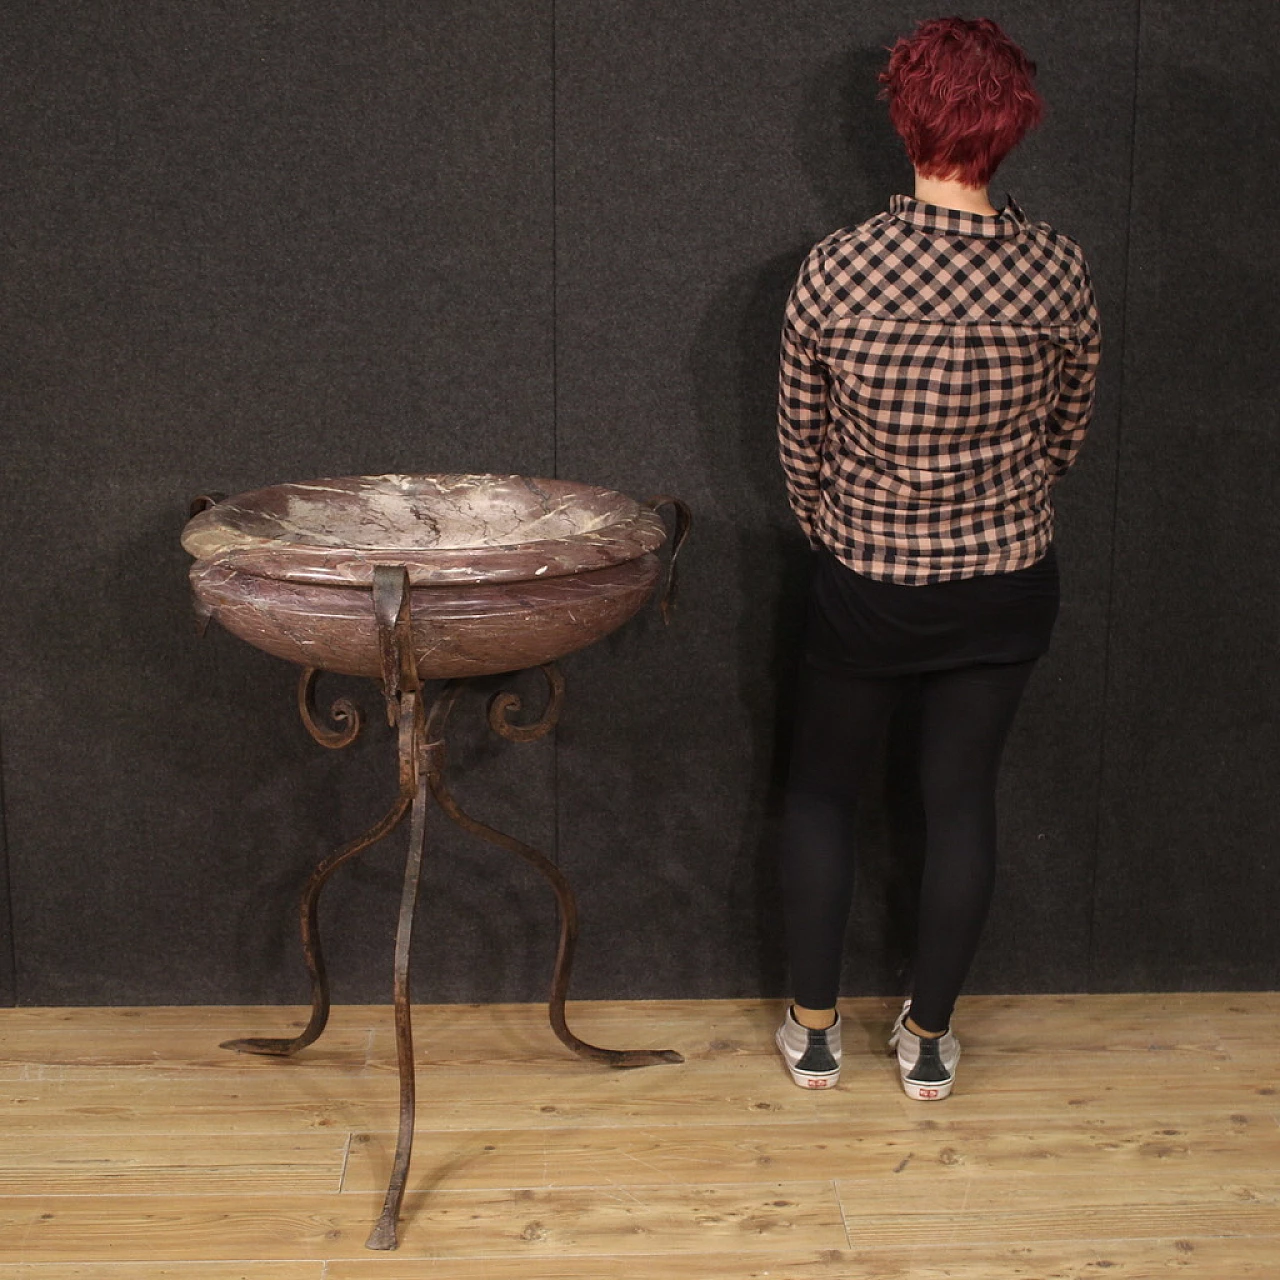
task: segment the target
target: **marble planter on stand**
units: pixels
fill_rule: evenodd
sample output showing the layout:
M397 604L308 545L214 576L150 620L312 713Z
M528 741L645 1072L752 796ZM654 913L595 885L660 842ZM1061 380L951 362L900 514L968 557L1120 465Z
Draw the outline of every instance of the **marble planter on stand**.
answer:
M335 870L410 819L410 838L395 947L394 1002L400 1093L399 1136L383 1210L367 1242L371 1249L394 1249L413 1140L415 1089L409 982L414 912L424 848L427 809L432 802L458 826L523 858L547 878L557 897L560 931L550 1002L550 1023L563 1043L580 1055L620 1068L683 1061L673 1050L610 1050L587 1044L570 1031L564 1014L577 932L576 900L565 877L543 853L463 813L445 783L445 735L449 717L469 678L540 667L547 681L548 705L536 722L516 723L520 699L501 693L489 703L489 726L509 741L531 741L550 733L560 714L565 685L554 661L599 640L635 614L651 596L663 570L656 554L668 537L658 509L670 505L677 519L663 614L671 601L676 555L689 529L689 509L677 499L658 498L642 505L614 491L569 482L503 475L383 475L278 485L229 498L209 494L196 499L181 541L195 559L189 575L202 626L211 618L247 642L302 666L297 701L305 727L320 745L338 750L356 739L362 722L355 704L339 698L323 723L315 702L315 679L323 670L379 679L391 725L397 729L398 794L389 811L365 834L339 848L316 867L302 894L301 929L313 1005L308 1024L297 1037L236 1039L224 1048L287 1057L315 1041L326 1026L331 1001L318 928L318 894ZM445 681L430 695L428 682Z

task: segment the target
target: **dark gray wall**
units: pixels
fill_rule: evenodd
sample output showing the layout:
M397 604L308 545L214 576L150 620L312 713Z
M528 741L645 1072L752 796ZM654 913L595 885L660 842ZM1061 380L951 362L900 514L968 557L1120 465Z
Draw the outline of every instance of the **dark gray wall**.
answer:
M811 242L877 210L910 176L873 93L884 47L919 16L911 5L628 4L581 0L430 6L386 0L377 5L50 3L11 19L3 73L7 238L0 743L14 946L0 946L0 999L27 1003L297 1000L304 992L293 929L295 890L325 850L364 828L392 798L391 745L372 688L353 687L371 713L364 739L342 754L321 751L294 720L291 669L218 632L195 639L177 538L190 494L367 470L525 471L686 497L697 513L674 626L649 615L564 665L570 697L555 741L511 747L481 733L480 695L463 705L453 759L459 795L477 814L549 850L579 886L584 923L577 995L719 996L783 989L771 846L806 558L784 502L771 436L778 323L791 276ZM1276 985L1280 961L1264 930L1277 905L1275 765L1275 172L1277 16L1268 5L1220 4L1209 27L1190 0L989 5L1036 59L1051 114L996 180L1087 247L1103 309L1108 348L1094 435L1060 502L1065 609L1005 757L1001 888L971 988L1006 991ZM548 894L526 871L438 826L422 907L416 989L422 999L526 999L542 994L553 940ZM918 843L909 706L895 728L881 791L863 818L863 888L849 945L848 992L896 989L910 942L906 903ZM340 873L325 913L338 999L385 999L401 842Z
M1280 901L1280 792L1275 717L1280 630L1277 540L1280 360L1275 301L1280 294L1280 201L1274 180L1280 124L1275 88L1280 34L1280 7L1239 1L1214 7L1212 27L1187 5L1144 0L1132 191L1130 292L1121 358L1124 394L1117 489L1103 774L1091 973L1096 985L1226 987L1275 986L1280 976L1274 925Z

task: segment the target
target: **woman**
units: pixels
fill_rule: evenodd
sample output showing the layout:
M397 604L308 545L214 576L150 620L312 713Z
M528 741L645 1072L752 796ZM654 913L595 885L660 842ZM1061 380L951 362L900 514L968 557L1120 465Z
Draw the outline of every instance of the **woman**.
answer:
M795 1083L812 1089L835 1085L840 1071L840 1020L836 1010L843 938L853 890L852 840L855 804L884 729L905 684L918 681L922 703L921 779L928 827L913 988L891 1037L907 1095L931 1101L950 1094L961 1050L949 1024L992 898L996 848L995 793L1000 753L1034 662L1046 651L1059 604L1051 490L1075 460L1090 418L1100 333L1087 268L1079 246L1045 224L1029 222L1011 199L997 212L986 189L1001 159L1041 117L1032 64L992 21L953 18L928 21L894 47L881 79L892 119L915 169L915 197L893 196L888 212L827 237L809 253L788 303L782 343L779 442L791 506L817 554L783 828L782 879L794 999L776 1038Z

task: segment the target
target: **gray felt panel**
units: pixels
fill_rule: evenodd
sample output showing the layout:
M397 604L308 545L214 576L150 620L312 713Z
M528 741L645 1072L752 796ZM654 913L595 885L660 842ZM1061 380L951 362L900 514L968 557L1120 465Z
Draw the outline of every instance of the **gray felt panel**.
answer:
M1133 989L1275 987L1280 979L1274 920L1280 896L1280 791L1277 787L1277 492L1280 385L1275 301L1280 285L1276 248L1280 117L1275 94L1280 8L1242 2L1214 5L1209 23L1201 5L1148 1L1143 8L1133 215L1133 241L1120 474L1104 818L1096 904L1097 985Z
M773 438L777 334L786 293L806 248L834 227L872 215L910 176L874 92L884 47L919 16L912 6L677 4L557 4L558 473L646 494L679 493L696 511L676 622L665 634L652 618L569 663L570 699L561 740L558 798L562 864L585 886L582 994L712 996L781 991L784 982L772 855L779 779L807 558L785 504ZM1001 895L972 986L985 990L1078 989L1086 976L1115 440L1114 366L1107 373L1093 444L1063 493L1061 531L1067 597L1055 652L1042 666L1007 758ZM1036 56L1052 115L995 185L1085 243L1108 322L1118 332L1122 308L1135 5L1096 2L1079 5L996 4L991 10ZM900 902L919 827L911 803L909 736L887 773L893 802L866 807L862 897L849 945L848 992L890 989L902 981L909 931Z
M395 771L372 685L360 694L372 714L365 741L335 757L308 740L293 714L292 669L220 633L195 640L177 537L192 493L367 471L552 471L551 31L548 6L286 3L258 5L27 5L8 22L4 109L10 137L4 307L22 337L11 345L4 409L2 666L4 775L22 1003L181 1002L295 999L305 992L294 932L295 890L322 852L361 831L391 799ZM418 993L424 998L522 998L542 991L553 937L548 897L460 835L432 854L424 898ZM339 999L386 999L401 843L340 874L325 916L339 930L330 965ZM456 757L476 811L546 844L553 832L551 743L523 749L485 741L469 704Z

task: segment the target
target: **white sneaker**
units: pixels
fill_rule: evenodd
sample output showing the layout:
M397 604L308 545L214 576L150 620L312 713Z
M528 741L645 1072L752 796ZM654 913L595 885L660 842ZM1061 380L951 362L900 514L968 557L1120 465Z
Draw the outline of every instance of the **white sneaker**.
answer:
M908 1096L916 1100L941 1100L951 1092L961 1051L960 1043L950 1029L941 1037L921 1037L904 1026L912 1002L907 999L896 1021L889 1042L889 1047L896 1050L902 1085Z
M801 1088L818 1089L832 1087L838 1082L842 1059L841 1036L841 1022L838 1013L833 1027L823 1030L810 1030L795 1020L792 1008L788 1006L784 1019L775 1036L775 1041L795 1084Z

